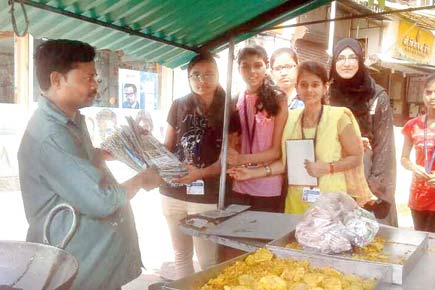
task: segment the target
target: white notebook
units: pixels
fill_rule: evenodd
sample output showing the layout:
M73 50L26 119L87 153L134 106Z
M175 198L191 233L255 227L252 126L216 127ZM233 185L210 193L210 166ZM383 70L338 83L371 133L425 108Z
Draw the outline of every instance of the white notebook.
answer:
M288 181L288 185L305 186L318 186L318 179L309 175L305 168L304 163L306 159L310 161L315 162L314 141L313 139L299 139L297 140L287 140L286 143L287 167Z

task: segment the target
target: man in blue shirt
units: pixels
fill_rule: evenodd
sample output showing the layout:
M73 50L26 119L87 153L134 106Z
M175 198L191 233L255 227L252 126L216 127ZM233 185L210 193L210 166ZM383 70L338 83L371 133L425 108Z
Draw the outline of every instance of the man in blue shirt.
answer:
M27 241L41 243L43 239L43 225L49 211L58 204L67 203L73 206L78 213L78 229L65 249L79 260L79 272L73 284L73 289L95 290L99 289L116 290L141 274L141 260L134 220L129 201L140 188L150 189L159 185L161 181L155 169L148 169L122 184L117 183L105 165L103 151L93 147L85 124L85 119L78 109L91 105L97 92L96 72L94 60L95 54L94 48L84 42L65 40L49 40L40 45L35 52L36 73L43 95L35 112L30 120L23 136L18 154L20 180L25 211L29 225ZM71 224L71 215L62 211L51 224L50 235L53 244L57 244L63 239Z

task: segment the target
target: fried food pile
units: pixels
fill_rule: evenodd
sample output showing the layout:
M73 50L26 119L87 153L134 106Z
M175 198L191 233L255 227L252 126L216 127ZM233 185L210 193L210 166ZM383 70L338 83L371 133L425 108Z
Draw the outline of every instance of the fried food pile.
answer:
M210 280L200 288L203 290L368 290L374 288L376 281L371 279L364 279L358 276L341 273L330 267L320 268L311 267L308 261L298 261L290 259L285 259L277 258L268 250L263 248L250 255L243 261L238 261L234 264L226 268L217 277Z
M363 247L353 247L353 251L350 255L352 258L362 260L373 261L378 262L400 264L404 264L406 257L394 257L386 255L383 251L385 246L386 240L381 237L376 236L373 241L368 244L367 246ZM303 250L302 245L295 241L291 241L284 247L299 250ZM348 254L344 253L343 255L347 256Z
M374 261L381 262L388 262L388 258L383 252L384 247L385 243L385 239L384 239L380 237L376 236L374 240L371 243L366 246L361 248L357 247L355 247L352 254L352 258L364 260Z

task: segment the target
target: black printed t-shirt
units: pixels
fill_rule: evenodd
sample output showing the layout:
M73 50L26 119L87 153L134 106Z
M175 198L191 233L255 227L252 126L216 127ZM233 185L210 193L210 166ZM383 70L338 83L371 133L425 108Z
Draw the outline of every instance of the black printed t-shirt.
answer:
M212 127L209 118L201 114L198 108L197 102L194 95L190 94L173 102L166 121L175 129L176 135L176 144L173 152L181 162L194 165L199 168L204 168L209 166L216 162L219 158L222 142L223 113L218 113L222 116L215 117L215 123ZM219 181L219 175L203 179L205 184L204 191L205 195L187 195L185 186L179 187L171 187L166 184L160 187L161 194L181 200L200 203L218 203ZM215 98L221 96L216 95Z

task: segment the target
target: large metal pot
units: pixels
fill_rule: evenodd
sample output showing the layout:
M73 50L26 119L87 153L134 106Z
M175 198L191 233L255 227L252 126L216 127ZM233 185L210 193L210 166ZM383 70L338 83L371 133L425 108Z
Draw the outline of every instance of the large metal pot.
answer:
M63 250L70 240L75 232L77 225L77 219L75 210L69 204L60 204L51 210L47 217L44 227L44 242L48 245L35 243L12 241L0 241L0 290L13 290L11 289L35 290L70 289L78 271L79 265L75 257ZM73 216L73 223L68 233L62 242L55 247L50 245L48 230L54 216L60 211L65 209L70 210Z

